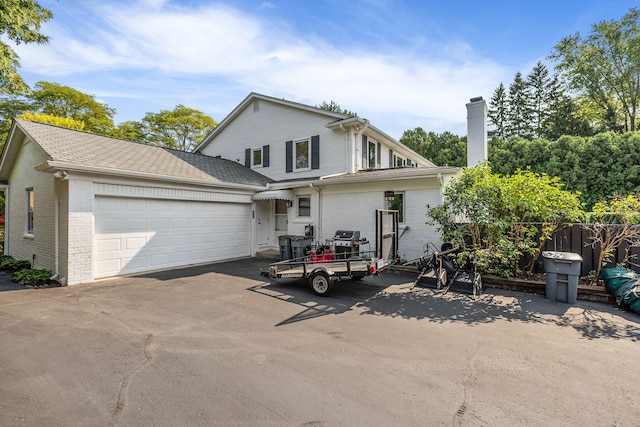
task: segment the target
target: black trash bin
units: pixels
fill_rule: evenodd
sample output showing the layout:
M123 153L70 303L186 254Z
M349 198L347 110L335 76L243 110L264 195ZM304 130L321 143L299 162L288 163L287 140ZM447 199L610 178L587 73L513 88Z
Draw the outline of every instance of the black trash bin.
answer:
M544 267L546 274L546 298L555 301L573 304L577 301L577 294L582 258L579 254L567 252L543 251L542 255L544 259Z
M279 237L280 259L282 261L289 260L293 258L292 254L291 239L291 235L281 235Z

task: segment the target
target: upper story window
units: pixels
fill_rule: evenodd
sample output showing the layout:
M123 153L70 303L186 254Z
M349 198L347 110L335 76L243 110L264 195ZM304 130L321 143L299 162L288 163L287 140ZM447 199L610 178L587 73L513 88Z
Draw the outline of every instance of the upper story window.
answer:
M368 168L372 169L376 167L376 143L373 141L369 141L368 146Z
M245 149L245 167L269 167L269 145L265 145L258 148L249 148Z
M394 167L401 167L405 166L406 162L402 157L395 155L394 156Z
M298 209L297 216L300 217L310 217L311 215L311 198L308 196L302 196L297 198L298 204Z
M310 166L310 144L308 140L295 141L295 170L308 169Z
M257 166L262 166L263 160L263 155L262 148L257 148L259 149L253 149L252 154L252 166L256 167Z
M33 188L26 189L26 217L25 232L30 235L33 234L34 226L34 193Z
M286 172L289 173L293 172L320 169L320 135L316 135L309 138L300 139L296 141L290 140L285 142L285 158Z

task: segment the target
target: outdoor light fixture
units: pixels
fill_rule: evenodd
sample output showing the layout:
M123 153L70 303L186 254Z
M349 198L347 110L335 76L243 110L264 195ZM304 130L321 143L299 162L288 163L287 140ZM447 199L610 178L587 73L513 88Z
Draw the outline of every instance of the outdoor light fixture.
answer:
M395 195L394 191L385 191L384 194L385 199L390 202L395 200Z
M293 202L290 200L286 200L286 206L287 208L291 208L293 206Z

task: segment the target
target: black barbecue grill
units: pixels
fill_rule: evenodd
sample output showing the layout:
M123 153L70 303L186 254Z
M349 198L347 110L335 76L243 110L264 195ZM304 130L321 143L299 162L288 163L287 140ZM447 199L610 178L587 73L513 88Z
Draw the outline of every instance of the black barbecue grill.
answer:
M359 249L361 244L366 243L360 239L360 231L348 230L338 230L335 234L333 241L335 254L337 259L345 259L359 254Z

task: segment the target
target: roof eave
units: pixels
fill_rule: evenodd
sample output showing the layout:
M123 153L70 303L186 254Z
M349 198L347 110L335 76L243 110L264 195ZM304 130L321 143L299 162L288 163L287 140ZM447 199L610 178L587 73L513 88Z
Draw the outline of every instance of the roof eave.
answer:
M256 191L262 191L266 189L266 185L239 184L220 181L213 181L179 177L141 172L123 170L77 164L55 161L47 161L35 167L35 170L42 172L53 173L57 171L76 172L100 175L157 181L161 181L165 183L169 182L177 184L224 188L237 190Z

